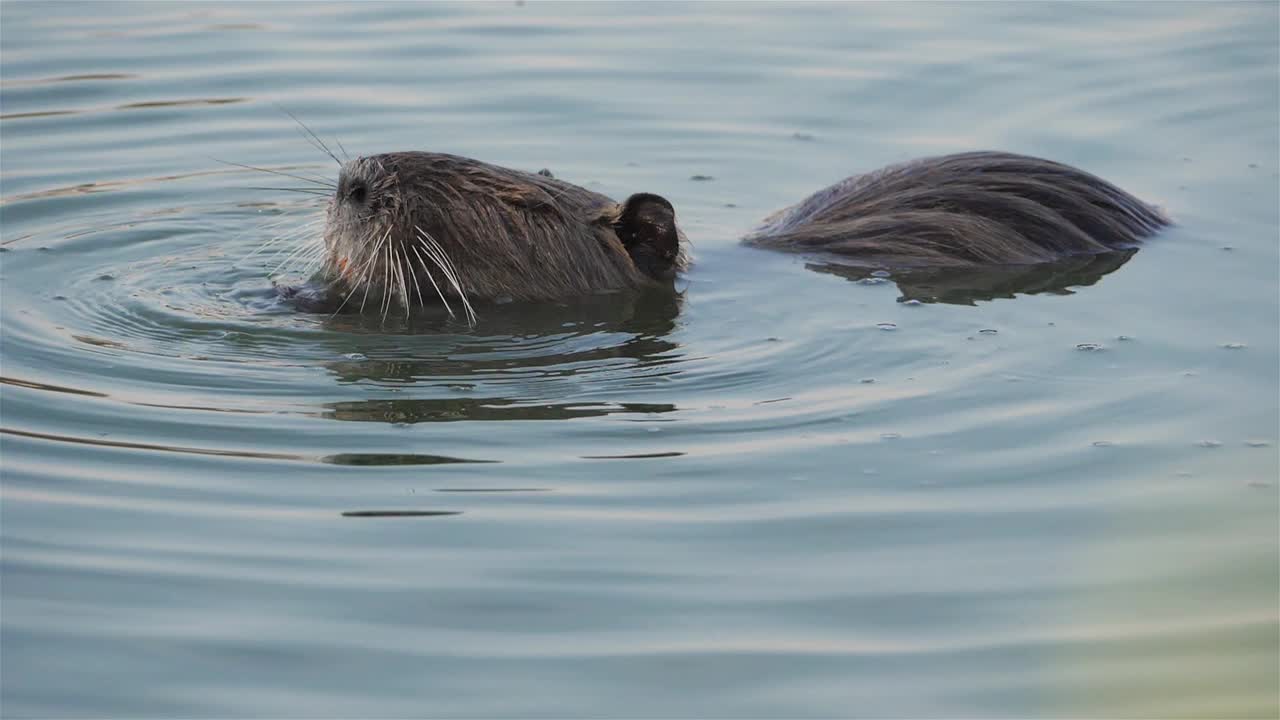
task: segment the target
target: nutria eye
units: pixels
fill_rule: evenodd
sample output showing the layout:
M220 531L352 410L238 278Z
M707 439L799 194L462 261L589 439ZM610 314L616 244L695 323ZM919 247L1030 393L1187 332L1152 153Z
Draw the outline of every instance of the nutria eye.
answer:
M365 184L357 182L353 184L349 190L349 198L355 203L360 205L364 204L367 198L367 188Z

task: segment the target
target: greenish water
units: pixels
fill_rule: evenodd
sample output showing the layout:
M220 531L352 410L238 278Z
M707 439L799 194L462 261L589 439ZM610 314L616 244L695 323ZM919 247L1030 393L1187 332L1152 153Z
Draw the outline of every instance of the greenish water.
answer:
M0 711L5 716L595 716L905 716L1276 717L1280 643L1278 519L1280 5L1260 4L318 4L6 4L0 5L0 279L3 283L0 412ZM315 207L217 159L331 175L334 165L305 142L281 106L354 153L427 148L555 174L616 197L649 190L671 199L695 251L679 297L598 298L541 307L484 307L477 327L298 314L275 300L269 275L286 257L254 249L317 218ZM736 240L762 217L841 177L909 157L980 147L1039 154L1086 168L1167 209L1179 225L1107 267L1063 268L1037 278L849 278L817 261L741 248ZM955 302L898 302L925 293ZM369 518L367 510L427 515Z

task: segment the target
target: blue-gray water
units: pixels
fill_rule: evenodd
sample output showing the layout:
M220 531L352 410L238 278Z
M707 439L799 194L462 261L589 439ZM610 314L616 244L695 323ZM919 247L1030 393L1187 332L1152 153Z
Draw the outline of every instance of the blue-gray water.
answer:
M0 711L7 717L66 716L1277 716L1278 636L1278 14L1276 3L742 5L7 4L0 7L0 133L3 317ZM306 197L250 188L278 183L213 159L331 175L337 167L303 139L283 107L353 153L427 148L555 174L616 197L652 190L673 200L696 255L677 301L628 298L482 310L477 327L300 315L274 301L268 275L286 256L253 250L317 217ZM980 147L1032 153L1082 166L1165 208L1179 223L1118 266L1052 291L964 303L907 303L895 281L852 281L799 258L740 248L736 239L764 215L846 175L906 158ZM343 517L364 510L454 512L409 518Z

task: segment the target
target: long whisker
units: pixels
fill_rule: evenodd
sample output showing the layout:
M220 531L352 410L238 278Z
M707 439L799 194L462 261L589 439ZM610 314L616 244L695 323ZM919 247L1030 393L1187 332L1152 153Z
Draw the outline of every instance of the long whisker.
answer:
M320 149L332 158L337 164L342 165L341 161L337 158L319 136L313 131L295 115L287 109L280 107L280 109L288 115L318 144Z
M222 160L215 158L210 158L217 162L228 165L256 171L265 173L287 177L334 189L337 187L336 183L284 172L235 162Z
M388 226L387 230L371 251L368 258L357 275L357 281L364 286L364 291L359 312L363 314L367 298L370 285L368 276L372 271L372 264L377 256L377 252L383 242L387 242L392 228Z
M468 324L474 326L475 322L476 316L462 287L460 274L441 244L428 234L428 238L431 244L447 266L446 270L459 294L460 299L468 315Z
M413 263L406 250L403 254L405 262L405 266L410 276L415 293L417 295L419 306L425 308L425 303L422 296L418 277ZM405 247L411 247L410 244Z
M423 236L428 245L424 245L424 250L437 264L457 293L466 313L469 327L475 325L476 316L462 287L456 269L438 242L428 234L415 226Z
M449 316L454 317L455 315L450 306L441 289L435 280L425 260L416 246L411 246L415 254L418 258L428 278L432 284L441 300Z
M250 186L245 189L268 191L279 191L306 194L322 197L329 197L332 193L316 190L301 189L295 188L273 187Z
M381 307L381 322L385 324L387 314L390 308L391 292L391 266L390 259L391 243L387 243L384 250L383 283L383 301Z

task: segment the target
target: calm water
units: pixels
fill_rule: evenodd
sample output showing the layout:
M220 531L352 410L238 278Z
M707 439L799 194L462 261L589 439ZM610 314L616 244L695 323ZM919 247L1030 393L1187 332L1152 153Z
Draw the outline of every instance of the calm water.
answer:
M1274 4L629 5L89 4L4 3L1 22L3 493L0 681L4 716L1264 716L1278 713L1278 572L1278 7ZM278 184L215 159L331 176L336 166L307 143L282 107L355 153L427 148L555 174L616 197L649 190L671 198L696 251L680 297L599 298L550 306L481 308L479 325L299 315L275 299L270 279L296 241L251 253L319 217L307 197L251 188ZM1035 153L1081 165L1166 208L1180 224L1129 257L1027 277L860 278L816 262L737 247L737 238L764 215L848 174L909 157L976 147ZM432 513L400 518L343 516L364 510Z

